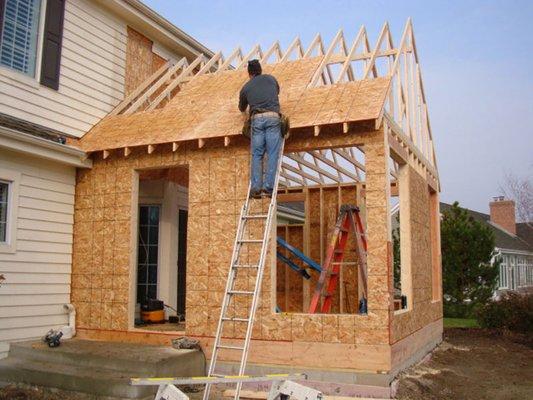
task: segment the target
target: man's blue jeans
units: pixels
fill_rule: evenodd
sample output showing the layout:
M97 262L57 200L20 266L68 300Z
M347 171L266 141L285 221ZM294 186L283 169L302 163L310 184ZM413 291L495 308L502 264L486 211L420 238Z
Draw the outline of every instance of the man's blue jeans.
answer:
M267 116L255 115L251 122L251 152L252 156L251 169L251 191L256 193L261 191L272 192L275 181L275 177L282 140L280 129L280 118L276 116ZM263 180L263 158L266 152L267 156L267 160L264 183Z

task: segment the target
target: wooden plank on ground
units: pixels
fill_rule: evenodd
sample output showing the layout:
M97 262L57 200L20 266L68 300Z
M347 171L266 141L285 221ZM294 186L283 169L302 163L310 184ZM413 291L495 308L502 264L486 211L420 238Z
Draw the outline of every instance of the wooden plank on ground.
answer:
M241 390L240 395L240 399L252 399L263 400L268 398L268 392L258 392L250 390ZM362 400L386 400L384 399L353 397L342 396L326 395L323 400L355 400L353 399ZM228 398L232 398L235 394L235 390L231 389L223 391L223 397Z

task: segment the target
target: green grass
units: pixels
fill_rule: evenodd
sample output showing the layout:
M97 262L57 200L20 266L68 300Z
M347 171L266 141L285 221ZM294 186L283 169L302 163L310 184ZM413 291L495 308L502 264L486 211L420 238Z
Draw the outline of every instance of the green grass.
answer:
M444 327L447 328L480 328L476 319L451 318L444 318Z

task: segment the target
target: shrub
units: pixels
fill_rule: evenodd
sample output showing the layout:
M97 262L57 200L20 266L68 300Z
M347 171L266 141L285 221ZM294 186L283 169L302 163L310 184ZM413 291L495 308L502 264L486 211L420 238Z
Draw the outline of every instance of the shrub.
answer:
M493 252L495 244L493 233L489 227L479 222L470 215L467 210L461 208L456 201L450 208L444 211L441 223L441 238L443 275L444 317L467 318L474 318L474 310L490 300L497 283L499 272L499 261L492 262Z
M527 333L533 331L533 294L521 294L509 292L503 295L499 300L492 300L477 309L476 316L481 327L497 329L504 329L516 332Z

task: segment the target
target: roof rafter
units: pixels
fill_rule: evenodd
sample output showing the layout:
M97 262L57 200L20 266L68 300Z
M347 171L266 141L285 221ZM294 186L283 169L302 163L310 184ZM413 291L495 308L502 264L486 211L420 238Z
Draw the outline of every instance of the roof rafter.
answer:
M280 62L284 62L288 61L292 53L296 50L298 59L303 57L305 55L304 54L301 41L299 37L297 36L289 46L286 51L283 55L280 60Z

